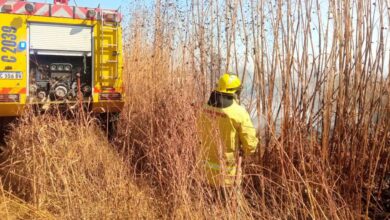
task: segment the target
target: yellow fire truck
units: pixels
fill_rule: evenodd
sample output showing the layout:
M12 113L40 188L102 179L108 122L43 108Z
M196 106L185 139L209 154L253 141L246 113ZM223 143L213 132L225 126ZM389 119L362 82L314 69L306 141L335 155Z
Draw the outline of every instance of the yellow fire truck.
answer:
M68 0L54 0L53 4L31 2L12 0L0 0L0 117L21 116L26 106L33 105L43 109L54 104L71 106L81 102L90 104L91 111L96 113L111 112L120 112L124 106L123 98L124 94L122 78L123 63L122 58L122 33L121 24L122 16L117 10L107 10L99 8L91 8L72 6L68 5Z

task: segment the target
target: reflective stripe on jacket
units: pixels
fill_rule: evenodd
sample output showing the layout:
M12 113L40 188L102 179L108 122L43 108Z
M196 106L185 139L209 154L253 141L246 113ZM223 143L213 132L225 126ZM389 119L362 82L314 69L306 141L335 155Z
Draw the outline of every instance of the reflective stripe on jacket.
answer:
M209 184L217 186L225 185L226 186L233 185L237 169L236 158L240 146L246 156L255 152L259 140L256 137L256 132L250 117L247 111L235 101L229 107L221 108L212 107L208 105L204 106L203 110L198 121L198 126L201 138L201 150L200 150L202 159L205 163L204 166Z

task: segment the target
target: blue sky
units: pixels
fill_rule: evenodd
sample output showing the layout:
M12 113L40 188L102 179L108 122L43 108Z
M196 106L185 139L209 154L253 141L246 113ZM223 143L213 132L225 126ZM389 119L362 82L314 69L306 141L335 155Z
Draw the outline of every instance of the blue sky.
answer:
M78 6L89 7L97 7L99 4L100 2L100 6L101 8L110 9L118 9L121 5L123 9L124 7L125 9L128 4L128 1L126 0L69 0L70 5L75 5L75 1L76 2ZM51 3L54 1L52 0L30 0L30 2L34 2Z

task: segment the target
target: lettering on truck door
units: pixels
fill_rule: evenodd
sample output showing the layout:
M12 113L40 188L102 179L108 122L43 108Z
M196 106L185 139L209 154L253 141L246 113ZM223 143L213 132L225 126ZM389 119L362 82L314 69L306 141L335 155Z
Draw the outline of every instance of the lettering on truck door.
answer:
M16 32L17 34L17 28L12 26L5 25L1 26L1 33L0 31L1 37L1 50L2 52L1 61L7 63L15 63L17 60L16 54L17 50L17 45L16 41L17 37Z
M7 95L11 95L20 97L18 103L24 105L26 96L28 75L27 72L27 61L28 57L27 50L28 45L27 38L27 27L26 18L24 15L6 14L0 13L0 85L0 94Z

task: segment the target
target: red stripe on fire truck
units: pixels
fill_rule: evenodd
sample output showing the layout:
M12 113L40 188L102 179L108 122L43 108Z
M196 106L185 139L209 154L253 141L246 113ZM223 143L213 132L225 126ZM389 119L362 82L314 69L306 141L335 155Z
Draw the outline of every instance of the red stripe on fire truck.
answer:
M25 2L19 1L21 2L16 2L13 6L13 13L22 14L23 14L27 13L25 8L26 2Z
M36 7L34 14L34 15L45 16L49 16L50 6L48 4L40 3L35 3L35 7Z
M0 90L0 94L9 94L12 90L12 88L1 88Z
M52 16L57 17L73 18L73 7L71 7L64 5L52 5Z
M96 87L94 87L94 93L101 93L101 90Z
M18 93L21 94L26 94L26 88L21 88L23 89L20 89Z
M75 18L78 19L86 19L87 17L88 10L87 8L75 7Z

